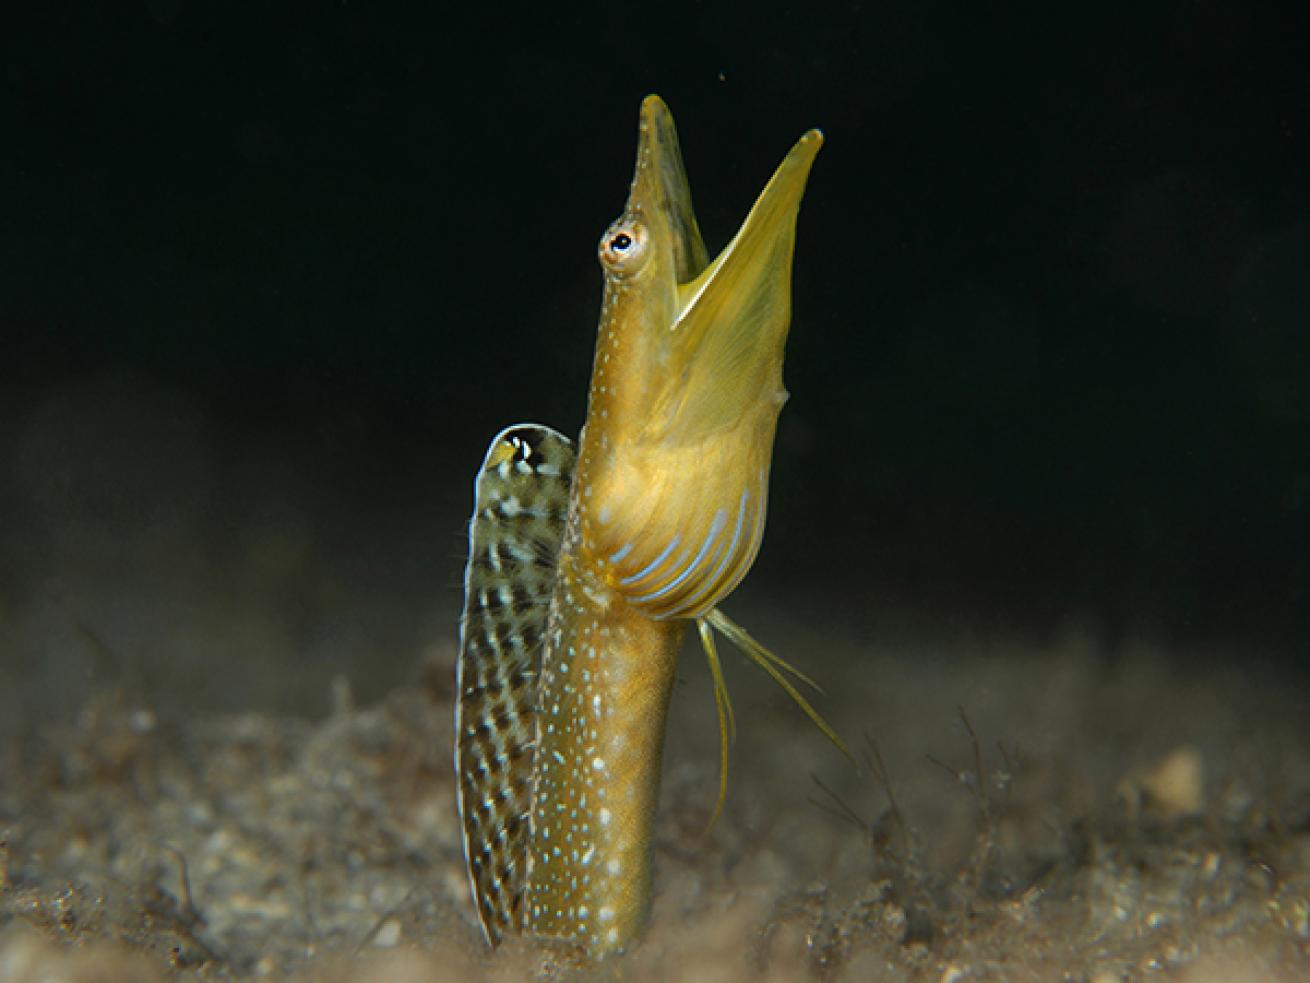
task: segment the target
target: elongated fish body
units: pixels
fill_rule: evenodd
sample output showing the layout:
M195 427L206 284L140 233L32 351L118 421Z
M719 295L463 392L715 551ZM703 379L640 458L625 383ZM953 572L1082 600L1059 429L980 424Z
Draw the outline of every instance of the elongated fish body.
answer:
M731 243L711 263L697 227L671 115L653 95L642 106L636 169L625 211L600 240L605 287L587 419L576 451L562 435L530 424L509 428L493 441L477 483L459 661L456 767L470 881L484 931L493 945L509 930L562 940L597 958L623 950L638 936L650 894L650 836L658 789L667 710L680 642L687 625L695 621L710 661L722 731L731 719L710 627L725 633L782 684L831 738L837 739L777 669L788 667L726 618L716 607L740 583L757 555L765 521L768 475L777 416L785 399L780 370L790 315L790 278L796 214L821 134L810 130L788 154Z

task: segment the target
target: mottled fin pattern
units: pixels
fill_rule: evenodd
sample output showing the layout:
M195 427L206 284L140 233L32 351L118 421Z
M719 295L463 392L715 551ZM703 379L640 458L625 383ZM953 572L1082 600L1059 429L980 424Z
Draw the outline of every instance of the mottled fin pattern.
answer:
M518 424L501 432L492 442L476 481L457 674L456 737L455 763L466 859L473 895L484 932L492 944L522 925L532 788L535 703L541 644L556 576L558 554L567 512L575 452L569 439L547 427Z

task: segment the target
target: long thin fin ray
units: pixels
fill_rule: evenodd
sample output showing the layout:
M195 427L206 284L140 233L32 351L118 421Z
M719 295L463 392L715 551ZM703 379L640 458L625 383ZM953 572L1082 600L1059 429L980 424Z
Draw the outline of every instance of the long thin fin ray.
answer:
M720 766L718 794L714 811L706 827L706 833L712 828L720 817L726 800L730 743L735 740L736 722L711 627L705 618L697 618L696 622L711 674L720 736Z
M728 638L744 655L767 673L788 695L832 744L854 763L855 758L847 746L831 727L784 673L789 673L817 690L817 685L805 675L784 660L769 651L716 607L708 613L703 620Z

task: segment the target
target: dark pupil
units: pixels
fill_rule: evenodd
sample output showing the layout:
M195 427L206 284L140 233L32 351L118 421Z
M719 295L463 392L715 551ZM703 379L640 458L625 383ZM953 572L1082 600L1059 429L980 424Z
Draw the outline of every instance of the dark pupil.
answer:
M611 240L611 248L617 251L626 251L632 244L632 238L626 233L619 233Z

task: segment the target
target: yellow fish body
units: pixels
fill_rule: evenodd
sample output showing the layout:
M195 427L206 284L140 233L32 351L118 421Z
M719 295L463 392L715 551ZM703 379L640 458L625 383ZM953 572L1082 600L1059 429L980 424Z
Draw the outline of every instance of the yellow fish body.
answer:
M594 958L623 950L639 933L649 896L651 823L658 792L666 714L679 644L686 625L695 621L709 657L725 750L730 714L710 627L723 631L786 688L831 739L841 744L779 671L788 668L716 609L748 572L759 548L765 520L768 476L777 417L786 397L780 372L790 316L790 280L797 211L822 134L812 129L791 149L730 244L710 262L696 223L671 114L658 96L643 101L636 169L625 210L599 243L605 288L586 422L576 452L564 436L535 425L513 426L494 439L477 481L458 674L456 769L470 879L483 928L493 945L508 930L572 942Z

